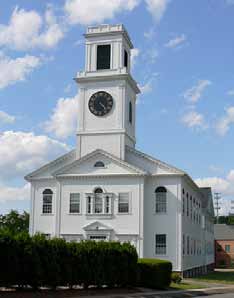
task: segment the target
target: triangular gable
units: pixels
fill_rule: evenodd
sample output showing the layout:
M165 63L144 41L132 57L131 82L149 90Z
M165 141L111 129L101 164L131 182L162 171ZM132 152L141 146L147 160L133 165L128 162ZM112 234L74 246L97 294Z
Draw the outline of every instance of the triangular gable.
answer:
M148 172L152 175L163 175L163 174L167 175L176 174L183 175L186 173L166 163L152 157L133 148L126 146L126 161L131 164L138 167L143 169Z
M48 163L36 170L25 176L25 178L28 182L29 181L33 179L48 178L53 178L52 173L62 167L63 167L68 164L75 160L76 156L76 151L75 149L71 151Z
M108 231L113 230L112 228L98 221L96 221L94 222L89 224L83 227L84 230L87 231Z
M106 152L104 150L98 149L88 154L80 159L75 161L64 167L59 169L52 174L58 176L76 176L90 175L94 176L103 175L144 175L148 173L134 166L129 164ZM95 167L95 163L99 161L103 162L104 167Z

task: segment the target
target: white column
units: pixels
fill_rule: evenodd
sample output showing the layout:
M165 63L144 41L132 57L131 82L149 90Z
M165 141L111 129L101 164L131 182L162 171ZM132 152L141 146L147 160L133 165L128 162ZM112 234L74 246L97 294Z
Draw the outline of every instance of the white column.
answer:
M59 181L57 181L57 185L56 198L56 202L55 225L55 236L58 237L60 236L60 232L61 218L61 182Z

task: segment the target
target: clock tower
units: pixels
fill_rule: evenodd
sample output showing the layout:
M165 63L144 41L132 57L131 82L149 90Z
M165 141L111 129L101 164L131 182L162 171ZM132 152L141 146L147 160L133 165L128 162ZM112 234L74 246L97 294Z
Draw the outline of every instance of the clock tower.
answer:
M80 158L97 149L102 149L116 156L121 159L125 159L125 145L135 147L135 122L136 96L140 91L130 73L131 65L131 50L133 46L128 34L123 25L101 25L96 26L88 27L85 37L86 41L85 70L78 73L76 79L79 84L79 100L78 119L77 142L77 158Z

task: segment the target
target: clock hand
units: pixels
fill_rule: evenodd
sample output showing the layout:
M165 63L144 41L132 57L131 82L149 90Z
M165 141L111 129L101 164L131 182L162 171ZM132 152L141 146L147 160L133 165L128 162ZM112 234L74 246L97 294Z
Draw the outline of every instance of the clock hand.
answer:
M103 103L100 102L99 104L105 109L106 109L106 108Z

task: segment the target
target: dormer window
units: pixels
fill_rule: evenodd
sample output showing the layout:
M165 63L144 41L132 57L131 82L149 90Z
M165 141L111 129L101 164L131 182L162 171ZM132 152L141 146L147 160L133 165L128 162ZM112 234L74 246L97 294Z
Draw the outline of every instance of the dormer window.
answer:
M111 45L109 44L107 45L98 45L97 48L97 70L110 69L110 63Z
M103 162L101 161L97 161L94 165L94 167L99 168L104 168L105 166Z

